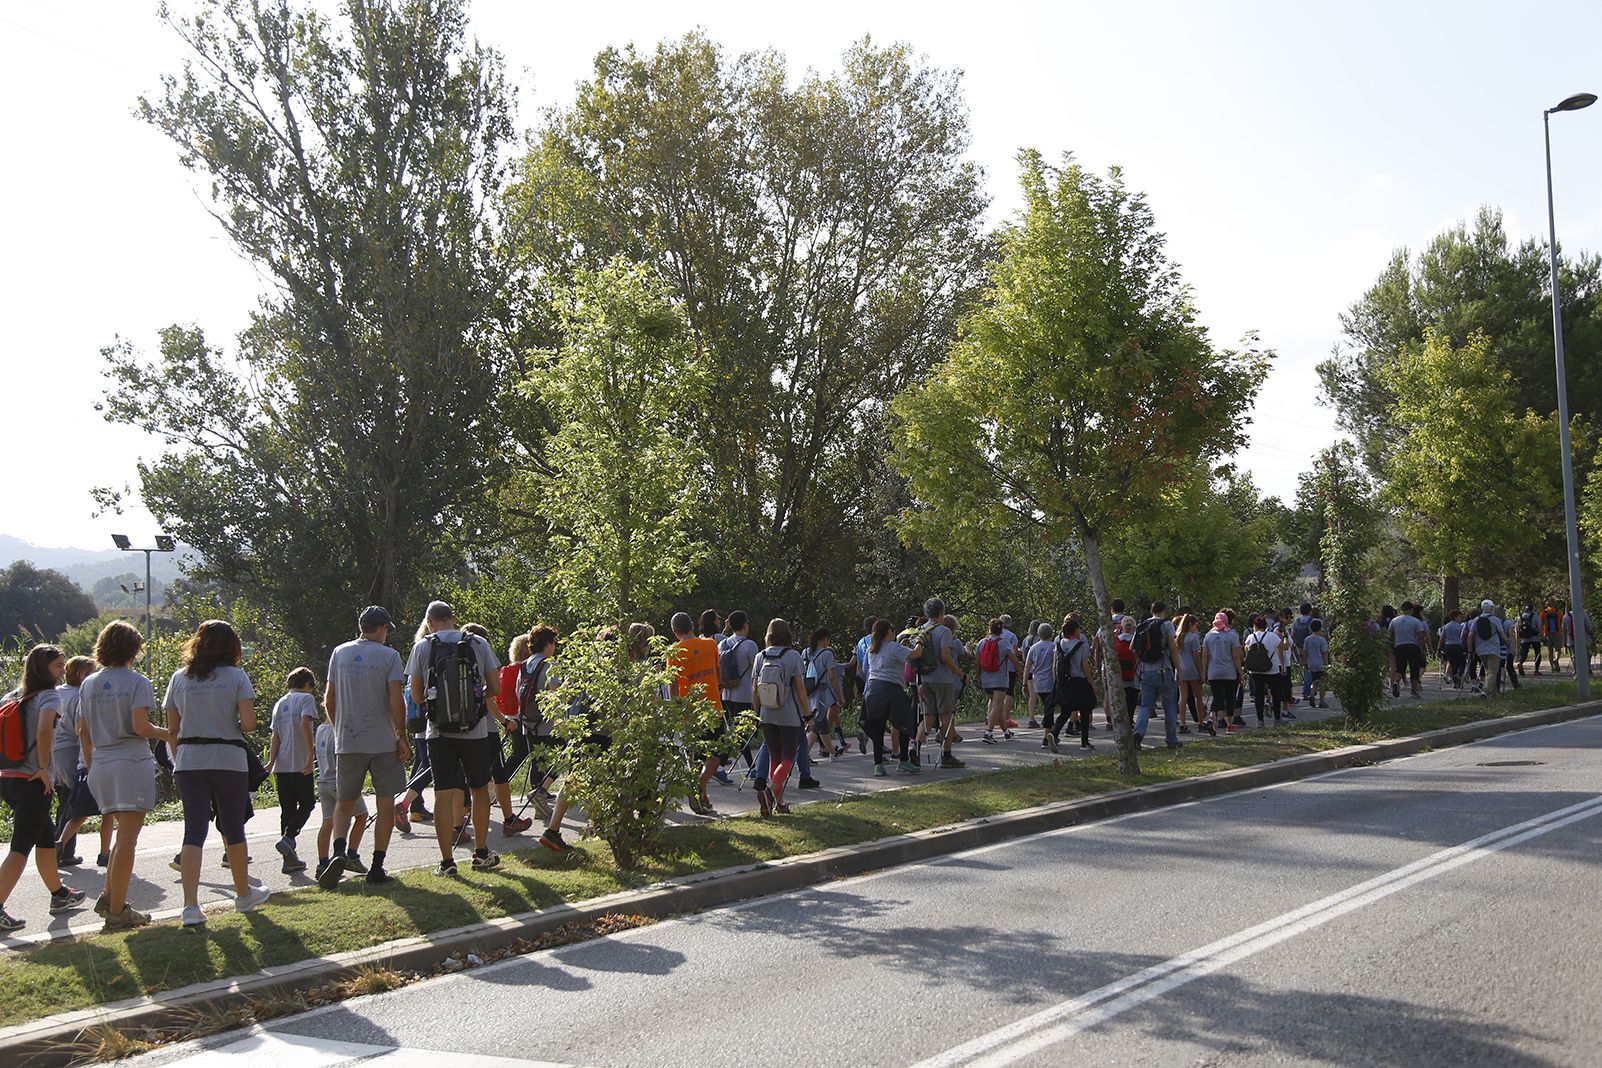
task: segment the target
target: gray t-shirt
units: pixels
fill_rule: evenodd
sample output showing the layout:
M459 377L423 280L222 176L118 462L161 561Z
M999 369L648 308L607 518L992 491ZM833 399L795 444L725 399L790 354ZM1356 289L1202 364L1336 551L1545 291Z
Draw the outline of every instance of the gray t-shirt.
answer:
M949 628L941 624L929 629L922 640L929 643L938 667L933 671L922 676L922 682L937 684L955 684L959 677L944 664L944 655L949 652L953 661L957 661L958 653L954 643L955 639Z
M500 665L488 642L478 636L458 630L441 630L430 637L443 642L460 642L465 638L473 649L482 678L487 680L498 675ZM425 638L415 644L407 661L405 672L407 676L421 678L426 681L432 657L430 638ZM467 740L487 738L492 717L486 704L486 712L471 729L465 732L441 732L431 720L428 724L426 738L442 737Z
M1392 620L1389 627L1393 638L1393 646L1414 645L1422 647L1428 628L1425 622L1411 615L1399 615Z
M218 665L207 678L193 678L181 667L170 679L163 702L163 710L179 712L179 743L174 760L174 771L215 770L245 772L248 768L245 750L238 745L183 743L188 738L209 738L243 742L238 706L240 701L253 700L255 695L247 674L235 665Z
M980 686L985 689L1004 688L1009 686L1013 668L1008 658L1015 645L1009 645L1008 632L1004 631L999 635L986 635L977 646L982 654L986 644L993 636L996 642L999 668L996 672L980 670Z
M757 702L761 722L784 726L803 726L801 710L797 707L794 680L803 676L802 656L795 650L775 647L761 651L755 660L754 672L760 684L765 664L773 663L768 680L778 685L778 707L768 708Z
M759 650L759 643L747 635L730 635L721 640L718 645L720 661L731 649L734 662L741 672L739 684L721 690L722 699L726 704L730 702L748 704L753 704L753 676L752 667Z
M314 745L316 761L315 777L319 784L334 784L336 780L336 732L334 726L327 722L319 724L314 735Z
M878 682L890 682L899 686L905 684L905 663L912 653L910 649L893 638L887 638L882 641L878 651L874 652L871 647L871 641L866 654L866 676L869 683Z
M832 673L837 670L838 664L831 648L821 648L810 652L810 664L807 670L811 671L816 679L816 687L811 695L811 706L814 711L825 709L836 704L836 695L830 681Z
M68 782L73 778L69 775L62 777L69 769L57 766L63 758L82 766L81 747L76 731L81 705L81 691L79 686L62 685L56 689L61 698L61 704L52 740L52 753L62 756L52 756L52 765L59 781Z
M272 709L270 727L277 735L275 773L303 773L310 756L303 732L302 722L311 721L314 739L319 715L315 699L311 693L292 691L280 697Z
M403 681L404 675L399 654L388 646L360 638L337 647L330 658L327 677L334 696L333 718L337 752L367 754L389 752L395 748L397 739L390 704L390 683Z
M26 734L26 750L23 763L5 772L6 777L24 778L36 774L40 768L37 737L38 728L43 717L52 713L59 716L62 705L62 696L57 688L53 687L31 696L23 705L23 727ZM21 690L13 690L0 700L1 704L21 696ZM55 777L55 770L52 766L51 777Z
M1058 638L1054 644L1061 652L1067 671L1067 678L1086 678L1085 663L1090 647L1088 642L1082 636L1073 638Z
M1009 655L1018 651L1020 647L1020 638L1009 629L1004 628L1001 635L1002 643L1001 651L1004 671L1010 674L1016 672L1016 668L1008 659Z
M1221 630L1215 629L1208 631L1201 641L1207 656L1207 676L1209 680L1225 680L1238 678L1235 663L1235 652L1242 648L1240 637L1233 628Z
M1055 643L1048 641L1036 641L1029 649L1026 659L1026 668L1032 681L1036 693L1045 694L1053 691L1054 653L1053 647Z
M1323 671L1328 663L1329 646L1328 641L1321 633L1309 633L1303 644L1303 648L1307 671Z
M1201 635L1194 630L1185 634L1179 641L1181 662L1179 677L1183 680L1200 680L1199 661L1199 656L1201 648Z
M1174 666L1169 658L1169 649L1168 642L1175 637L1175 628L1173 622L1165 619L1160 624L1163 654L1160 660L1150 662L1143 660L1137 660L1137 675L1159 674L1166 671L1172 670Z
M156 702L151 681L136 669L124 666L102 669L86 678L80 690L80 715L87 724L93 747L93 760L114 759L155 761L148 741L133 732L132 709L143 707L154 713Z

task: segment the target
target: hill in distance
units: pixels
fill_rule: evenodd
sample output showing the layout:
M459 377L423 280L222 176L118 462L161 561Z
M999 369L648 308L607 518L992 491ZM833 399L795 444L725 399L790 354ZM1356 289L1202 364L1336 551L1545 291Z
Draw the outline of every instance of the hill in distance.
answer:
M144 575L144 554L108 548L103 550L40 547L10 535L0 534L0 569L18 560L25 560L40 568L60 571L88 593L103 579L132 574L142 579ZM151 574L153 581L162 586L184 576L180 562L193 553L181 543L176 553L151 555Z

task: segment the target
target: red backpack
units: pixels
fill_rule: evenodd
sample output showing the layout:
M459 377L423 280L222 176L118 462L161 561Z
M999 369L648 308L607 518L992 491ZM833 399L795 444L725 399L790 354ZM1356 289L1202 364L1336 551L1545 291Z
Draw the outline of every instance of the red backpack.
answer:
M26 765L29 752L33 749L26 729L24 703L19 691L8 695L0 705L0 770L11 770Z
M982 672L994 673L1001 671L1001 657L999 649L999 639L994 636L988 636L980 644L978 652L978 666Z

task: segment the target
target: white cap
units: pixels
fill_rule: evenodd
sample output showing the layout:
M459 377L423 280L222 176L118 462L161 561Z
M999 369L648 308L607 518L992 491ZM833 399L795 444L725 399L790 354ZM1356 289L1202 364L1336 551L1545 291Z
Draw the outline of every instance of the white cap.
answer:
M1495 605L1491 599L1488 598L1483 600L1480 604L1481 610L1488 611L1494 609Z

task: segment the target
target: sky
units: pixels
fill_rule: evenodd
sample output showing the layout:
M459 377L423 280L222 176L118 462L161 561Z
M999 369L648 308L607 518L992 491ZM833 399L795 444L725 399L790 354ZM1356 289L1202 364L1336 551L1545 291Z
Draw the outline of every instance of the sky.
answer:
M1278 357L1260 393L1248 444L1237 458L1263 491L1291 499L1311 456L1337 437L1333 411L1319 405L1315 366L1340 338L1339 315L1371 284L1397 246L1416 248L1486 204L1502 208L1514 239L1546 234L1541 110L1576 91L1602 92L1602 4L1591 2L1183 3L886 2L550 4L524 0L474 0L473 33L505 56L525 129L548 107L565 104L600 48L632 41L645 48L698 27L733 52L772 47L788 55L792 70L831 70L853 40L906 41L938 66L963 70L974 158L986 169L993 223L1017 210L1015 153L1027 145L1054 157L1068 151L1095 170L1121 164L1131 187L1145 192L1215 342L1230 347L1252 330ZM137 459L160 455L160 441L105 422L95 407L105 388L100 349L122 336L149 353L162 325L193 322L229 348L265 283L232 249L204 207L204 183L178 165L173 145L132 115L136 100L182 64L183 49L145 0L0 0L0 80L7 165L0 168L5 240L0 260L0 355L10 439L52 459L45 475L13 461L0 474L0 499L29 506L8 509L0 530L42 546L109 547L112 531L146 539L157 527L143 510L95 518L90 488L137 483ZM1568 249L1602 250L1602 107L1553 118L1558 231Z

